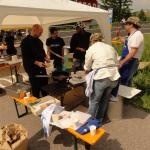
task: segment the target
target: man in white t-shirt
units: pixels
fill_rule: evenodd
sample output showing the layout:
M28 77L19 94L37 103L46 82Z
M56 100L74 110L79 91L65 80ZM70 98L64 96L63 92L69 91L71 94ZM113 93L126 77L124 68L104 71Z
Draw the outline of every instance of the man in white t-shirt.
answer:
M144 37L140 30L139 30L141 26L139 22L139 18L137 17L129 17L125 23L125 29L129 35L126 46L123 51L124 51L122 57L120 61L120 66L119 64L121 76L121 84L123 84L129 86L131 85L132 78L134 74L137 70L138 69L139 61L141 58L143 52L144 46Z
M139 30L141 26L139 22L139 18L137 17L129 17L125 23L124 24L125 29L127 32L129 36L125 41L124 45L125 44L123 49L121 58L119 66L119 70L121 77L117 86L113 89L112 94L112 96L111 100L114 101L114 99L113 97L116 97L118 94L119 84L125 85L127 86L131 86L132 82L133 75L135 74L137 70L139 65L139 61L141 58L143 52L144 46L144 39L143 35L140 30Z

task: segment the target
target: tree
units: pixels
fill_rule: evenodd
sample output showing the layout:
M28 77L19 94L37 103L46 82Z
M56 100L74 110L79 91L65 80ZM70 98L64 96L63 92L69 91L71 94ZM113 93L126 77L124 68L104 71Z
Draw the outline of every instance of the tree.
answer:
M130 15L131 17L131 11L130 7L132 4L132 0L101 0L101 4L100 4L102 8L108 10L106 9L113 8L113 20L116 21L121 21L123 17L124 18L127 19Z
M141 21L146 21L147 19L145 12L144 13L143 9L139 12L138 17L139 17Z

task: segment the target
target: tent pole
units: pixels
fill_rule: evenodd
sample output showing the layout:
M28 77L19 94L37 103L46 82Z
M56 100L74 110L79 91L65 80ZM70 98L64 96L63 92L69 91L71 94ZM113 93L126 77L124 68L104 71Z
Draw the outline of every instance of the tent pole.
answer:
M44 24L42 25L43 29L43 33L40 39L43 41L44 50L47 52L46 41L46 40L49 36L49 28L50 24Z

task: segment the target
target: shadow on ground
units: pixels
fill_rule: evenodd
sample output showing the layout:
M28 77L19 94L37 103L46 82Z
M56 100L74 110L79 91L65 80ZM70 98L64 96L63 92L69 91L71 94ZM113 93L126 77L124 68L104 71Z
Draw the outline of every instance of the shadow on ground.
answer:
M135 107L135 106L128 104L124 104L123 111L123 119L134 119L132 118L144 119L150 114L141 109Z
M65 147L71 147L73 145L73 141L71 136L67 131L56 128L57 131L58 129L59 133L54 139L53 144L61 144Z
M52 149L53 150L57 148L57 150L62 150L63 146L65 150L67 149L69 150L73 149L73 142L72 137L67 131L58 129L59 128L54 128L52 132L52 133L48 139L44 138L43 135L43 131L41 130L32 137L30 138L29 143L29 150L48 150ZM117 139L109 139L109 135L107 132L104 136L96 145L92 146L91 150L123 150L123 149ZM84 147L82 142L80 141L79 140L78 145L79 150L84 150Z
M97 144L92 147L92 150L123 150L123 148L122 148L120 143L119 143L117 139L107 139L109 138L109 134L107 132L103 137Z
M48 140L46 139L44 139L43 135L43 131L41 128L41 130L34 135L34 136L29 139L29 144L28 149L31 150L50 150L50 144Z

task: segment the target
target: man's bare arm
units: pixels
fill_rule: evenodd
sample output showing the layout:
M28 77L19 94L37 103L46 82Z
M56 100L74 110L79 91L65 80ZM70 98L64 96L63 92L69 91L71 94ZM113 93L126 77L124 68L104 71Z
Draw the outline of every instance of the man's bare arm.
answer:
M82 48L78 47L75 49L78 51L85 52L86 50Z
M51 49L48 45L47 50L47 56L50 60Z

